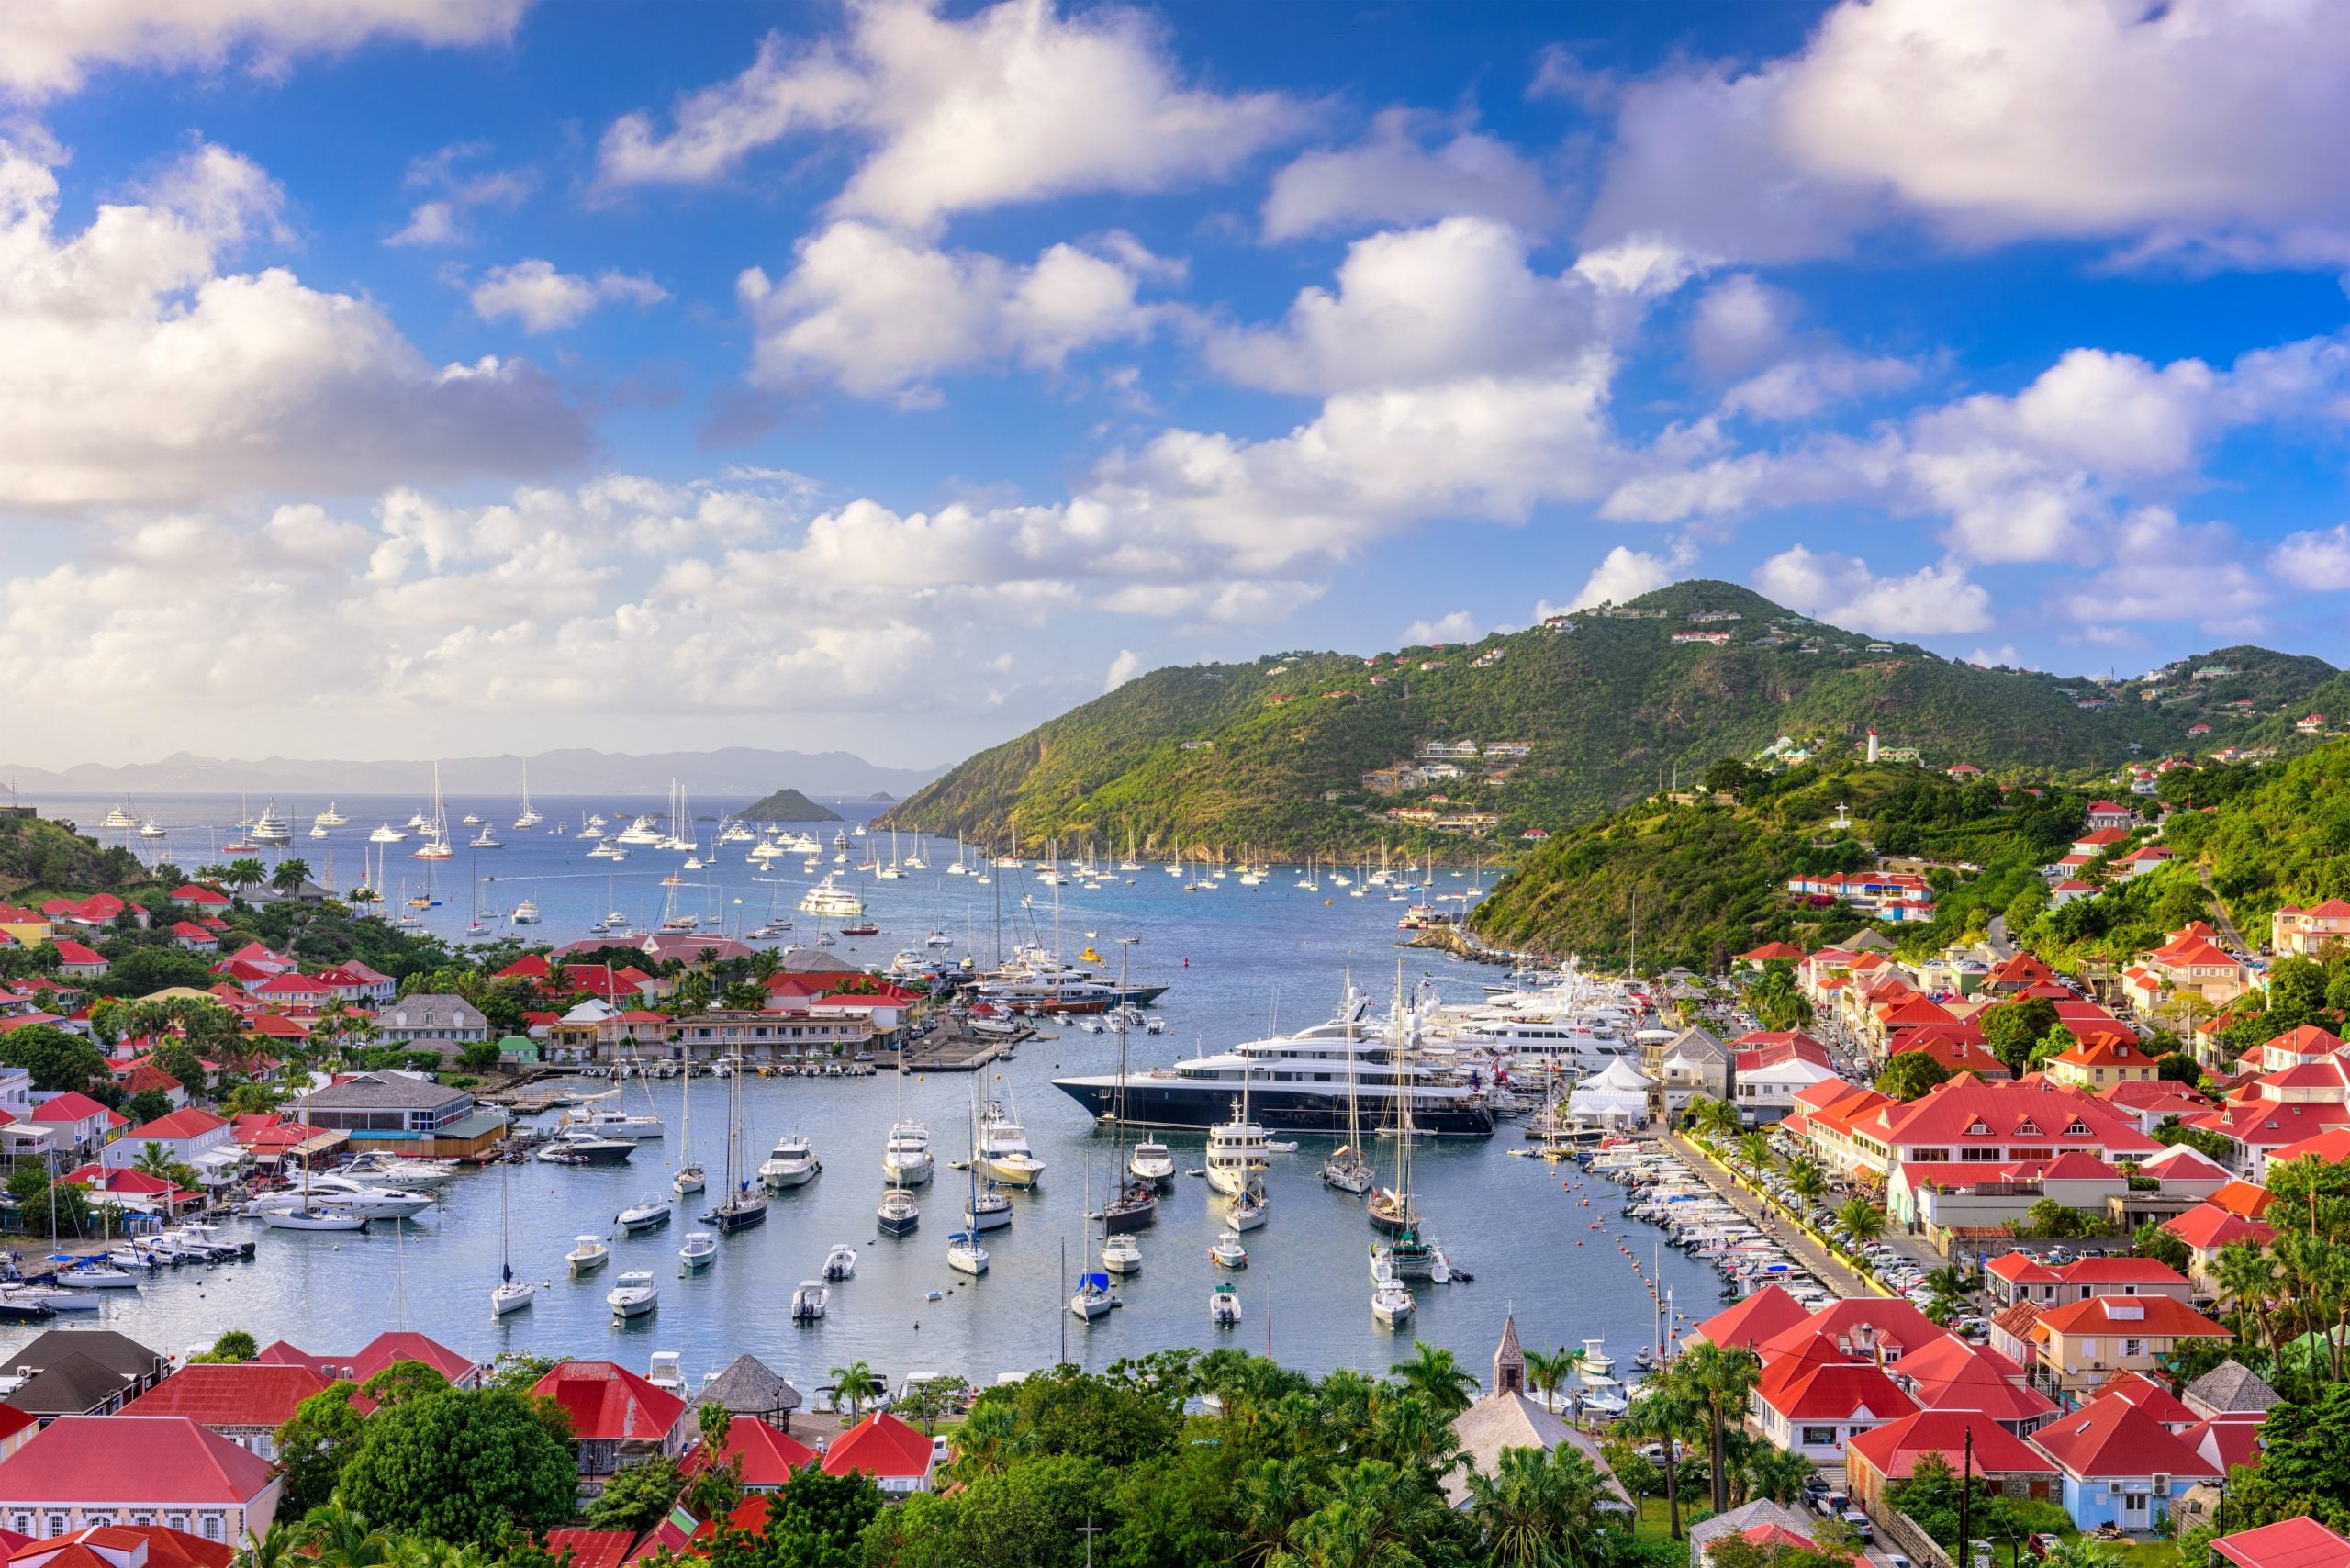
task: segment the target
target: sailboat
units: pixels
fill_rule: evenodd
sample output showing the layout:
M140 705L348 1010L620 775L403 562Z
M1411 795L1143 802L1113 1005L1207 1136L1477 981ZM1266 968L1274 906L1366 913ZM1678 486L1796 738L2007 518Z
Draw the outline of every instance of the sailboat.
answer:
M684 1161L673 1178L672 1188L679 1196L705 1191L707 1173L692 1153L690 1106L690 1084L693 1074L690 1061L684 1066L683 1100L681 1110L681 1142Z
M989 1254L979 1240L977 1228L967 1228L949 1234L946 1258L949 1268L977 1277L985 1273L989 1266ZM978 1201L977 1177L979 1166L977 1125L975 1119L969 1124L968 1153L967 1166L969 1192L967 1203L975 1208Z
M1420 1232L1421 1217L1412 1200L1411 1168L1415 1130L1412 1119L1412 1074L1405 1072L1397 1076L1397 1181L1393 1192L1374 1190L1366 1209L1372 1226L1389 1233L1393 1240L1384 1245L1374 1243L1370 1252L1373 1282L1385 1278L1427 1278L1444 1283L1450 1274L1442 1252ZM1402 967L1399 961L1395 1011L1396 1041L1408 1061L1413 1025L1402 1007Z
M413 857L430 860L446 860L453 856L441 783L440 766L436 761L433 769L433 799L431 819L423 827L427 839L413 854Z
M1111 1291L1108 1272L1089 1271L1081 1272L1078 1287L1069 1299L1069 1311L1082 1321L1090 1322L1124 1305L1123 1301ZM1105 1226L1103 1239L1105 1249L1110 1239L1105 1208Z
M728 1126L725 1161L725 1200L702 1216L703 1223L714 1225L722 1236L761 1225L767 1216L767 1198L758 1183L750 1177L749 1169L741 1155L741 1088L743 1074L737 1071L730 1076Z
M543 815L534 810L531 801L528 783L527 760L521 764L520 804L519 813L512 825L516 831L525 831L537 825L543 821Z
M537 1288L532 1282L516 1279L510 1261L510 1214L508 1168L502 1159L499 1163L500 1174L501 1251L501 1279L490 1294L494 1318L501 1318L507 1314L532 1306Z
M1113 1190L1102 1206L1105 1245L1109 1236L1138 1230L1155 1223L1158 1200L1157 1181L1128 1170L1125 1141L1127 1126L1126 1088L1130 1010L1122 1008L1118 1014L1119 1061L1114 1118ZM1125 994L1128 946L1121 944L1120 993Z
M1369 1159L1363 1155L1359 1109L1357 1063L1354 1036L1354 1006L1349 1002L1346 1036L1348 1098L1348 1140L1326 1158L1322 1168L1322 1178L1327 1187L1358 1195L1369 1191L1374 1181L1374 1170ZM1349 972L1347 986L1351 996L1351 978Z

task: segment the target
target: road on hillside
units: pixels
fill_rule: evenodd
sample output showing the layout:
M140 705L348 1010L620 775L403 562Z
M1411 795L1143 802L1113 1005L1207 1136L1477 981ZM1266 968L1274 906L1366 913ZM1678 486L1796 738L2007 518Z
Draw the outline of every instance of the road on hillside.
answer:
M2249 954L2254 950L2244 939L2223 901L2212 887L2209 867L2202 867L2198 868L2200 884L2210 898L2217 929L2226 945L2236 953Z

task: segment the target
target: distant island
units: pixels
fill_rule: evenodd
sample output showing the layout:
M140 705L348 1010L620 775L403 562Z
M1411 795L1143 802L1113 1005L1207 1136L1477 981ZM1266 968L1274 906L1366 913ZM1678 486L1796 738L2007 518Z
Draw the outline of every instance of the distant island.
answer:
M888 792L878 790L866 797L866 802L875 804L894 804L896 798Z
M739 817L754 822L771 823L836 822L843 820L838 813L814 801L797 789L783 788L749 805L738 813Z

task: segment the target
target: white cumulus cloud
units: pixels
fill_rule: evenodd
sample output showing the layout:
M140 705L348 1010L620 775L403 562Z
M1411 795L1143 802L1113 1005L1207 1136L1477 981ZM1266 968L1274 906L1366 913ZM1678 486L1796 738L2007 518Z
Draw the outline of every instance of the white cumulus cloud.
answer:
M1401 644L1408 646L1475 642L1484 635L1487 628L1474 613L1466 610L1458 610L1436 618L1416 620L1404 629L1401 637Z
M1537 620L1610 603L1624 603L1677 581L1695 558L1695 551L1683 543L1665 555L1618 545L1610 549L1577 592L1564 606L1555 607L1545 601L1537 606Z
M852 130L871 148L836 203L840 213L917 228L954 213L1089 191L1148 192L1229 173L1249 156L1303 127L1303 111L1278 93L1220 94L1183 84L1153 20L1138 10L1109 6L1066 17L1051 0L1006 0L965 17L948 17L923 0L872 0L852 8L845 34L810 41L770 36L740 76L681 98L665 132L643 112L626 115L607 130L599 153L599 177L608 187L655 183L704 183L722 176L755 150L807 131Z
M667 293L649 278L608 270L593 277L561 273L550 261L530 259L489 270L468 292L476 314L486 322L512 318L530 332L544 332L574 326L603 303L626 302L646 307L669 298Z
M1121 648L1110 665L1103 688L1105 694L1115 689L1144 672L1147 662L1145 656L1135 650Z
M2297 532L2289 535L2268 554L2266 565L2281 583L2305 591L2335 592L2350 589L2350 523L2342 523L2326 530Z
M1872 572L1865 560L1831 552L1814 552L1799 544L1766 560L1754 575L1756 589L1776 601L1818 618L1883 635L1910 638L1979 631L1992 624L1988 590L1968 579L1962 566L1945 561L1904 576L1880 577Z
M1449 135L1434 118L1407 109L1391 109L1378 116L1366 138L1354 147L1309 151L1275 174L1262 209L1263 231L1270 241L1382 225L1424 223L1456 215L1483 217L1536 232L1558 222L1561 205L1539 169L1507 143L1468 129Z
M240 274L221 264L238 248L276 237L282 195L254 163L217 147L200 145L150 185L143 201L102 204L80 233L58 232L59 185L46 160L0 141L0 506L45 509L190 498L299 485L343 494L397 480L531 472L576 460L588 445L588 429L543 375L522 361L431 365L369 301L308 288L283 266Z

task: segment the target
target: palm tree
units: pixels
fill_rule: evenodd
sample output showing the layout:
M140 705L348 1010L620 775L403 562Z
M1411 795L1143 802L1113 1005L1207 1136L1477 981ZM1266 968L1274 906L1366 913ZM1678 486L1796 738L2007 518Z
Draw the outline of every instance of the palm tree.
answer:
M1671 1539L1677 1540L1684 1539L1678 1491L1679 1480L1677 1443L1695 1427L1696 1410L1671 1378L1648 1383L1616 1427L1634 1441L1651 1441L1661 1444Z
M1313 1510L1312 1463L1302 1457L1260 1460L1243 1473L1236 1488L1242 1525L1248 1540L1241 1553L1242 1561L1257 1565L1291 1561L1293 1531Z
M2243 1338L2247 1312L2257 1320L2260 1327L2259 1341L2266 1344L2273 1354L2278 1347L2270 1315L2270 1303L2279 1291L2278 1264L2259 1243L2239 1240L2221 1247L2213 1257L2210 1274L2221 1298L2233 1305L2239 1336Z
M1710 1434L1712 1509L1718 1514L1729 1507L1729 1478L1725 1448L1725 1428L1742 1413L1762 1372L1760 1357L1751 1350L1703 1341L1688 1348L1673 1362L1669 1377L1678 1383L1692 1405L1704 1410Z
M966 1481L979 1476L1000 1473L1007 1468L1018 1450L1016 1408L1000 1400L979 1402L952 1435L954 1479Z
M1701 1096L1692 1105L1691 1115L1697 1126L1710 1137L1726 1137L1735 1136L1740 1126L1737 1112L1728 1102Z
M1886 1225L1886 1213L1863 1197L1853 1196L1837 1210L1838 1223L1854 1238L1856 1244L1865 1244L1874 1240L1883 1234Z
M1528 1382L1544 1397L1546 1407L1553 1406L1558 1392L1580 1369L1586 1354L1583 1349L1569 1350L1563 1347L1552 1353L1535 1350L1524 1352Z
M268 881L273 890L282 894L290 895L310 878L310 868L306 859L298 857L292 857L281 860L271 873Z
M867 1362L860 1359L833 1369L831 1372L835 1406L846 1405L852 1425L857 1419L864 1406L873 1396L874 1372Z
M1926 1311L1936 1322L1946 1324L1964 1308L1972 1291L1972 1281L1964 1270L1946 1264L1929 1272L1923 1280L1930 1294Z
M231 862L226 868L226 880L241 893L263 884L267 879L267 873L261 860L255 857L241 857Z
M1761 1442L1755 1442L1745 1458L1743 1471L1751 1495L1768 1498L1783 1505L1793 1505L1816 1467L1804 1456Z
M1479 1384L1472 1375L1459 1366L1452 1351L1416 1340L1413 1360L1391 1365L1390 1372L1407 1387L1424 1395L1438 1414L1449 1417L1470 1406Z
M1613 1557L1599 1529L1600 1510L1607 1492L1597 1470L1578 1450L1563 1446L1555 1451L1536 1448L1504 1449L1491 1476L1474 1471L1467 1477L1469 1515L1483 1535L1489 1562L1496 1568L1595 1568Z
M1807 1204L1813 1203L1827 1190L1826 1173L1817 1161L1808 1156L1799 1154L1790 1160L1787 1167L1788 1181L1793 1191Z
M1751 1130L1739 1135L1737 1146L1751 1172L1758 1176L1772 1163L1773 1159L1770 1139L1766 1134L1759 1130Z
M345 1506L337 1495L308 1512L297 1528L302 1546L317 1568L382 1568L389 1556L389 1542L384 1532L371 1525L365 1516Z

